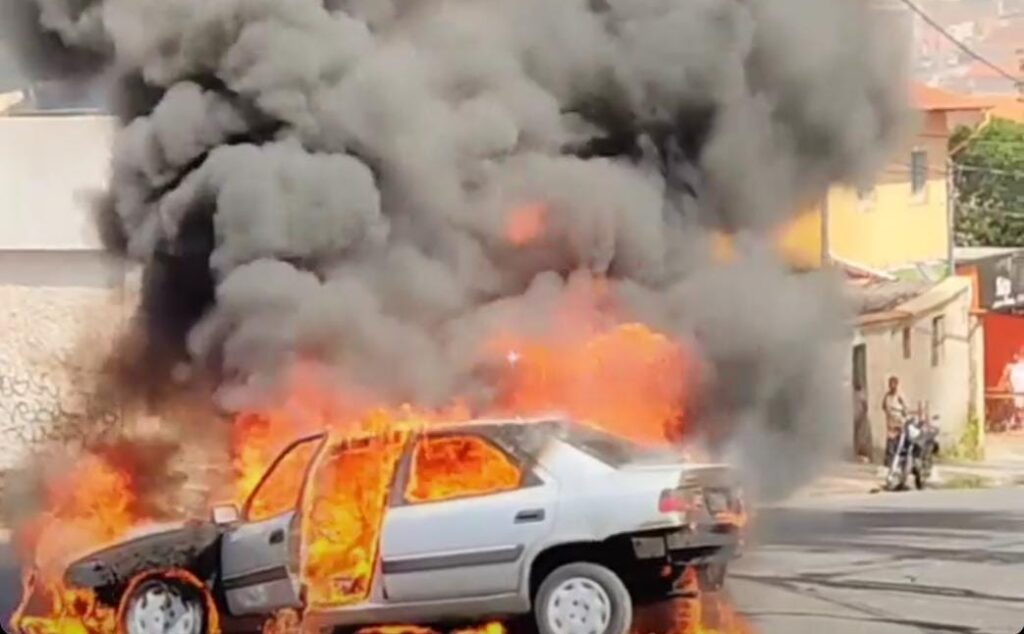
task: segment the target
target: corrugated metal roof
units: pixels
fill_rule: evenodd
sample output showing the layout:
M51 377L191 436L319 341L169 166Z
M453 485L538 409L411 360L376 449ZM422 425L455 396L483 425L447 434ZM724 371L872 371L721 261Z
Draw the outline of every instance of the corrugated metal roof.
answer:
M868 291L859 296L862 300L860 315L856 321L859 326L867 326L908 319L935 309L954 300L962 294L970 290L970 280L956 276L951 276L938 283L904 280L899 282L882 284L875 288L857 290Z
M956 247L954 250L954 257L957 262L964 263L996 257L1010 255L1019 252L1024 252L1024 248L1018 247L1002 247L980 246L974 246L970 247Z
M935 284L919 280L894 280L890 281L880 281L848 287L848 292L859 315L889 311L929 290Z

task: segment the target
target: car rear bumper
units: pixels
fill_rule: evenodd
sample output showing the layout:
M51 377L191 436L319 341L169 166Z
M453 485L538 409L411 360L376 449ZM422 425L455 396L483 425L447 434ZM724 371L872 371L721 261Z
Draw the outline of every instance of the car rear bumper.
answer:
M724 567L737 556L742 543L739 527L719 523L684 527L673 531L650 532L628 536L632 559L628 569L628 584L634 592L634 598L641 604L660 601L666 598L692 596L695 590L684 573L691 568L717 565Z
M664 534L636 536L631 538L634 556L641 561L661 562L677 565L693 565L705 563L728 561L738 556L741 542L738 529L734 526L722 524L707 526L699 526L694 529L684 528Z

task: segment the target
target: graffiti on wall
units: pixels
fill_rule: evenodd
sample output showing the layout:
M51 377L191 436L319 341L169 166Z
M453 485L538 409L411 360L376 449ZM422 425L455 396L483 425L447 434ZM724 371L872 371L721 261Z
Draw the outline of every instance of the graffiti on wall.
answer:
M125 415L118 395L111 392L111 381L103 381L104 363L123 325L124 305L113 300L107 291L0 287L0 328L6 333L0 340L0 443L5 449L0 455L0 469L12 466L35 447L53 443L80 445L121 433Z
M122 417L116 397L89 389L95 378L69 371L70 376L58 377L46 371L33 372L0 356L0 442L7 446L74 440L85 441L120 426Z

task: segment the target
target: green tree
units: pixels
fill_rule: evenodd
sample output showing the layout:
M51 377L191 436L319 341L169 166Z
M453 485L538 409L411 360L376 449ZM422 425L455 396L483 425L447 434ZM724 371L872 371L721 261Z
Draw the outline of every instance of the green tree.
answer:
M1024 246L1024 125L997 119L976 132L963 128L958 129L950 138L950 150L954 152L952 166L954 190L955 230L956 243L965 246Z

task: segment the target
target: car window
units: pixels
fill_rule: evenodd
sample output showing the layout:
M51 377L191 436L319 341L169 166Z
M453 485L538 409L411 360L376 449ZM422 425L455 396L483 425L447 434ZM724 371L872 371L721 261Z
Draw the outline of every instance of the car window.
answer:
M280 515L296 507L307 469L319 446L321 438L317 437L294 444L276 460L250 497L246 505L246 517L248 521L259 522Z
M453 434L420 438L413 448L409 476L404 495L406 503L435 502L518 489L523 480L523 468L507 454L491 442L480 436L472 434Z
M643 445L589 426L575 423L566 423L557 427L556 435L565 442L604 463L614 467L622 466L627 464L676 462L682 459L682 451L667 445Z

